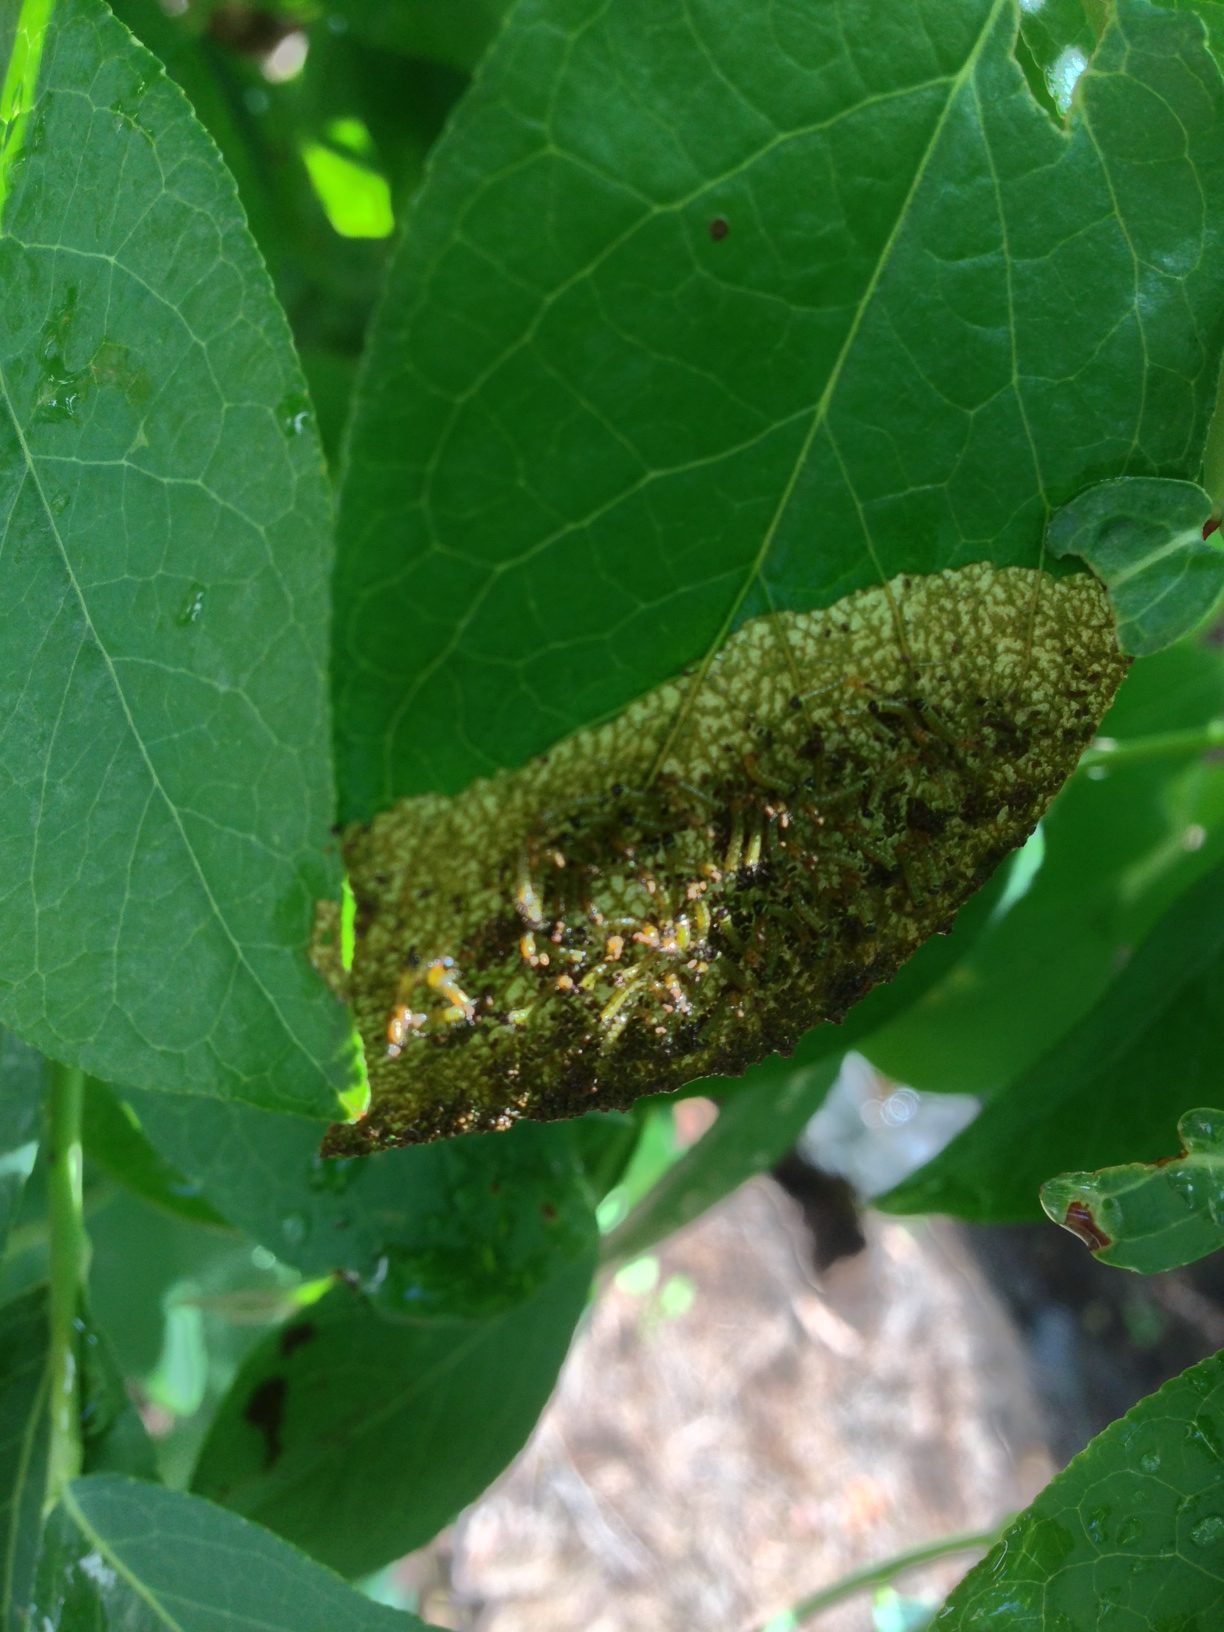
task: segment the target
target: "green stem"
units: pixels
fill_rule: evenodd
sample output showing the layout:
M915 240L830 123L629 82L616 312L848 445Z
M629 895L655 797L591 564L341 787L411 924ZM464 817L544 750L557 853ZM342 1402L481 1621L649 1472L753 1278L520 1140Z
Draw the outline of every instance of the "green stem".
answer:
M1095 767L1117 767L1173 757L1190 757L1224 746L1224 719L1215 719L1199 727L1154 734L1116 742L1104 738L1085 751L1080 759L1078 769L1083 770Z
M49 1301L50 1337L50 1439L46 1501L48 1511L56 1503L65 1485L80 1473L82 1458L80 1422L79 1329L78 1321L80 1294L86 1268L87 1242L83 1225L81 1122L85 1075L80 1070L52 1064L49 1103L47 1167L50 1290Z
M1012 1519L1010 1515L990 1530L956 1533L911 1549L847 1575L802 1600L758 1628L754 1632L782 1632L783 1628L797 1627L846 1599L871 1588L887 1584L903 1573L952 1555L989 1548Z

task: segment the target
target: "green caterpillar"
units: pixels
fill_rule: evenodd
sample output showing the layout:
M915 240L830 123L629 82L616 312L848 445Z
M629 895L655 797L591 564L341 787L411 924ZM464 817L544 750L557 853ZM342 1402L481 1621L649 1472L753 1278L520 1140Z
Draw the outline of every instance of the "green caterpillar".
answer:
M343 987L355 1010L372 1088L368 1114L328 1132L326 1152L348 1154L627 1105L705 1075L734 1075L772 1051L789 1051L805 1029L843 1013L940 929L1032 827L1075 764L1126 671L1107 594L1097 579L978 564L855 592L822 612L774 614L747 622L699 669L645 694L610 723L576 733L530 764L476 783L456 797L417 796L344 833L344 854L356 902L355 957ZM321 968L334 945L335 906L324 910L315 946Z

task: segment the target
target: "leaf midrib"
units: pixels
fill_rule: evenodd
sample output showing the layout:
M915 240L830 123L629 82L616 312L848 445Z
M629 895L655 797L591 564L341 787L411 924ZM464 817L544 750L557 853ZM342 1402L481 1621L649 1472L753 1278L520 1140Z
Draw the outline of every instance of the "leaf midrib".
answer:
M918 193L959 96L972 79L982 52L997 25L1000 14L1011 6L1014 0L992 0L978 35L960 70L949 80L947 97L917 164L914 174L847 328L846 334L811 414L811 419L760 545L711 644L696 665L675 719L656 756L656 767L665 763L685 728L711 664L732 631L741 608L761 574L789 508L818 435L828 425L829 412L844 371ZM869 532L864 528L865 542L882 584L888 582Z
M19 444L24 464L60 556L66 577L85 624L86 634L101 657L124 720L148 776L153 791L167 811L213 917L234 954L238 964L265 1001L298 1052L316 1072L321 1066L308 1052L274 996L251 963L242 944L232 930L187 833L178 807L170 796L145 745L110 653L98 632L32 454L11 395L4 366L0 362L0 396Z

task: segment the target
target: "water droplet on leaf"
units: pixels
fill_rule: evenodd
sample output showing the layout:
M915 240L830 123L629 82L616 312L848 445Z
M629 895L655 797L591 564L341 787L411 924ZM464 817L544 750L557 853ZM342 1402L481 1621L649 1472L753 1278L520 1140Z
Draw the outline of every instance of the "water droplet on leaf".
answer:
M186 627L198 622L203 613L206 591L205 586L198 583L193 583L176 617L176 622L181 626Z
M303 393L292 393L283 398L278 407L278 418L282 428L287 436L294 437L303 435L313 419L310 401Z

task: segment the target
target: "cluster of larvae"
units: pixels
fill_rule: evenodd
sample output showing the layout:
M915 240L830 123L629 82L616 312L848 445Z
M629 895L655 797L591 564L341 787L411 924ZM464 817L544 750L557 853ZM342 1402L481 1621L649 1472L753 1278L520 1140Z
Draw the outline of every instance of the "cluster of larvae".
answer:
M615 719L567 738L539 760L474 784L457 797L417 796L344 833L344 854L356 904L355 958L343 987L356 1012L372 1090L367 1115L329 1131L325 1151L342 1155L617 1107L704 1076L737 1074L821 1021L834 1021L938 931L1032 828L1075 764L1126 671L1106 593L1094 578L978 564L862 590L819 612L774 614L746 622L707 663L641 697ZM316 947L322 967L333 930L324 922Z

